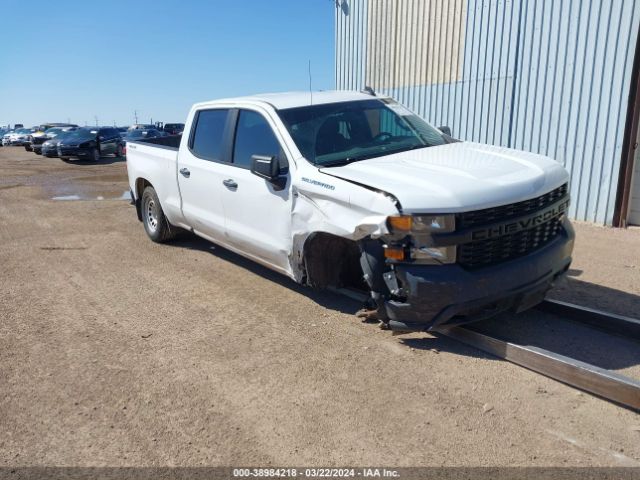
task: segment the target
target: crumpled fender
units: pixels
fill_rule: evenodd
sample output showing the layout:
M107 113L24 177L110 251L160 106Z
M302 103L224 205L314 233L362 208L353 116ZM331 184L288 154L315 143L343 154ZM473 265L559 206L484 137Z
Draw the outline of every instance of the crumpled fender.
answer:
M292 196L292 247L290 262L294 279L300 283L303 275L303 256L305 243L311 234L321 232L332 234L346 239L357 240L370 236L376 238L388 233L386 220L388 216L398 214L399 210L393 197L383 192L377 191L315 170L302 172L293 179Z

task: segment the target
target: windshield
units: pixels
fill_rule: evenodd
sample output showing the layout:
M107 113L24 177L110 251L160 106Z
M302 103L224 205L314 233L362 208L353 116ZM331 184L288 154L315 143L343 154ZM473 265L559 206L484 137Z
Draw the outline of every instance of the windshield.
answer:
M27 128L20 128L22 129L18 129L13 133L21 134L32 133L32 130Z
M439 131L401 105L390 99L373 99L367 100L316 105L280 110L279 114L297 146L306 159L320 166L333 166L413 149L445 144L447 142Z
M53 127L55 128L50 128L48 129L44 132L47 136L52 137L58 135L63 129L59 127Z
M75 133L75 131L67 131L63 130L59 132L50 140L47 142L52 142L50 143L61 141L69 138L71 134Z
M65 140L82 141L90 140L95 139L97 132L96 130L86 130L82 129L80 130L73 131L66 135L65 136Z

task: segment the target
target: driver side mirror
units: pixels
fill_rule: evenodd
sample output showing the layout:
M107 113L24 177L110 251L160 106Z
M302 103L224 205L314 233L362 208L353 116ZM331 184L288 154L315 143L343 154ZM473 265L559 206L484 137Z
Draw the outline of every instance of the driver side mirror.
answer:
M280 165L278 157L276 156L253 155L252 154L250 172L257 176L263 178L272 183L277 190L282 190L286 184L286 177L280 176Z
M437 128L444 134L450 137L452 136L451 130L449 126L441 126Z

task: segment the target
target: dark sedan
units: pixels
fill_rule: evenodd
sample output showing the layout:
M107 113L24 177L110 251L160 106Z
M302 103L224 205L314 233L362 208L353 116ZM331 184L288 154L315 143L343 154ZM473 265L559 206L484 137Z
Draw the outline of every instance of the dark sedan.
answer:
M60 141L67 137L76 130L79 130L76 128L72 128L70 129L66 129L57 134L51 138L46 140L41 146L41 154L46 157L51 158L58 158L57 148Z
M113 127L97 127L92 129L89 128L79 129L71 133L58 142L57 149L57 154L61 159L66 160L71 158L86 159L98 162L102 156L110 154L120 157L124 154L122 138L117 130Z
M43 135L37 137L33 137L31 141L31 147L34 153L38 154L42 154L43 145L48 141L56 137L65 132L73 131L78 129L78 127L72 126L66 127L53 127L46 130Z

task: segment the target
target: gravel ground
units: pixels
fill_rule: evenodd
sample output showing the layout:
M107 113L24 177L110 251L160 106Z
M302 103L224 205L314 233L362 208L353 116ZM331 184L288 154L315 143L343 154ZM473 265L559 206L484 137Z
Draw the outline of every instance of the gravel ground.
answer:
M125 163L109 157L97 164L72 164L27 153L20 148L0 148L0 412L0 466L54 465L67 466L333 465L464 466L640 466L640 415L444 338L425 334L397 336L358 321L353 314L360 305L335 294L313 292L234 254L195 238L186 238L168 246L150 243L128 202L120 199L127 188ZM640 308L640 230L623 231L578 224L575 260L567 285L554 291L553 297L636 316ZM538 339L588 357L592 350L609 368L638 373L637 343L612 347L612 339L555 325L552 318L530 314L499 319L514 336L536 335ZM580 339L591 346L571 346Z

